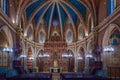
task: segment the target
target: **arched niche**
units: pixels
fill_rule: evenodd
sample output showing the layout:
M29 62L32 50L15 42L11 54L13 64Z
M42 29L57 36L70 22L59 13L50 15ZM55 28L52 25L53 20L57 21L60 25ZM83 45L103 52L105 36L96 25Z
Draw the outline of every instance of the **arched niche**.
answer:
M12 64L13 53L11 52L7 52L2 50L5 48L11 48L12 50L13 46L13 40L11 32L7 25L3 25L5 26L1 26L0 33L0 46L1 54L0 55L1 59L0 57L1 61L0 59L1 64L0 62L1 66L0 64L1 67L11 68L12 67L11 64L12 66L11 62Z
M65 72L74 72L75 65L74 67L75 61L75 57L73 51L70 49L68 49L66 53L63 53L64 56L64 54L68 56L67 57L63 57L62 55L62 68L63 66L62 71Z
M13 48L13 38L10 30L7 26L3 26L2 30L3 30L5 34L9 45L7 47Z
M38 52L36 59L36 61L39 73L40 72L50 72L51 65L53 64L53 60L49 58L51 58L51 53L50 55L47 51L46 53L43 49L40 49ZM52 60L52 61L51 62L51 60ZM52 67L53 67L53 66L52 65Z
M66 32L65 36L67 44L68 43L72 43L73 41L73 33L71 29L68 29Z
M8 47L9 43L8 43L6 35L2 29L0 32L0 48L4 48Z
M89 41L87 45L87 54L92 54L93 51L95 47L94 46L94 40L92 39L90 40Z
M39 56L44 54L44 50L40 49L42 50L39 50L38 55L37 53L36 61L38 69L39 72L43 72L44 70L43 69L44 65L44 61L43 61L42 57Z
M93 52L95 47L94 46L94 40L93 39L89 40L89 41L87 45L87 53L85 54L86 64L86 69L88 69L88 72L92 72L92 71L94 67L94 65L93 65L96 60L97 62L97 59L94 53Z
M10 60L10 56L8 52L3 51L3 49L8 47L9 45L9 43L8 43L6 35L4 31L2 30L0 30L0 67L9 68L10 64L8 63L10 63L9 58Z
M68 53L72 53L73 56L72 57L70 61L70 72L74 72L75 67L76 66L72 64L75 64L75 57L73 51L68 49Z
M118 25L114 24L110 24L106 30L104 35L103 38L102 44L103 50L102 58L103 60L104 66L105 68L111 66L120 66L120 61L119 63L120 59L120 29ZM109 51L104 51L104 50L107 46L111 46L114 50L115 51L107 52Z
M57 30L53 30L52 35L53 36L59 36L59 34Z
M85 52L83 47L80 47L78 51L77 57L78 61L78 72L83 72L85 64Z

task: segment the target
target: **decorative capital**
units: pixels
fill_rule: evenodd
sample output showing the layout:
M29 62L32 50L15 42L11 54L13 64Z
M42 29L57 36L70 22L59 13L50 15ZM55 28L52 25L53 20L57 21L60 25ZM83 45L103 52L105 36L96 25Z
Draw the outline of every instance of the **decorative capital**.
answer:
M19 27L17 27L16 30L17 35L21 35L22 29Z
M93 29L93 33L97 33L98 31L98 27L94 27Z

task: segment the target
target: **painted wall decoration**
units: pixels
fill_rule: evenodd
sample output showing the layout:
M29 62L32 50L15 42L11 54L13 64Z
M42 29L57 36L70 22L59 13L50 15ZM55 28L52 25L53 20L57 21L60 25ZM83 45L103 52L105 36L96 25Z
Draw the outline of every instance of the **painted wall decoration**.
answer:
M66 42L71 43L73 42L73 35L72 31L68 30L70 31L66 32Z

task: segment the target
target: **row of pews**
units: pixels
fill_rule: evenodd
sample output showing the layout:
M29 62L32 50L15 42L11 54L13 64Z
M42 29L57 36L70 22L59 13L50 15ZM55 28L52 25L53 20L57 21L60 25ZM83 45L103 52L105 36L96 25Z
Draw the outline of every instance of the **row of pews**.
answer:
M9 77L5 79L7 80L52 80L52 74L50 73L30 73L28 74L21 74L17 76Z
M84 74L86 75L79 73L56 73L60 75L60 80L120 80L120 78L116 79L112 79L110 78L97 76L88 74ZM16 76L10 77L6 77L8 78L2 80L53 80L55 79L52 79L52 73L31 73L27 74L21 74ZM59 80L58 78L57 80ZM3 79L0 79L1 80Z
M110 80L108 78L96 76L94 75L87 75L89 74L84 75L80 73L64 73L60 74L60 76L61 80Z

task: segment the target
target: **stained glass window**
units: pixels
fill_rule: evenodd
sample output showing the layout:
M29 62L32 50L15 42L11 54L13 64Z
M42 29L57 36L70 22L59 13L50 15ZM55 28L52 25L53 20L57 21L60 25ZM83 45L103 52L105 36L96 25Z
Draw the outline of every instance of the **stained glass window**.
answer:
M45 41L45 36L43 32L40 32L40 38L39 42L42 43L46 42Z
M73 39L73 36L71 31L69 31L68 30L67 35L66 39L67 37L67 42L70 43L72 43Z

